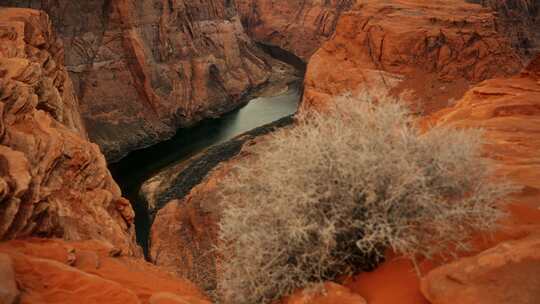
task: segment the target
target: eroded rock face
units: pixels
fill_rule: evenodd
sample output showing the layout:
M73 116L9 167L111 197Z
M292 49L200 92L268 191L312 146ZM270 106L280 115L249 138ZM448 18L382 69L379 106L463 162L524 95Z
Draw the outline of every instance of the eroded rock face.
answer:
M112 178L98 146L87 141L86 133L80 119L77 99L74 94L71 81L63 65L63 50L61 41L56 38L47 15L36 10L0 8L0 239L4 240L32 235L63 237L70 240L93 239L108 241L127 253L138 253L139 249L133 242L133 212L129 203L121 197L120 190Z
M279 47L299 57L307 62L320 45L333 34L337 23L340 16L352 7L356 0L335 0L327 1L307 0L279 1L257 0L236 0L236 4L242 17L242 21L249 35L258 42Z
M267 81L270 69L261 51L255 46L244 32L232 1L204 0L193 1L181 0L119 0L63 1L41 0L27 1L7 0L7 5L28 6L46 11L51 17L65 44L66 65L72 78L91 140L101 146L108 160L117 160L131 150L144 147L170 137L179 126L186 126L207 117L213 117L236 108L243 102L242 97L250 89Z
M389 1L365 1L351 5L339 19L335 33L310 60L308 67L304 105L308 107L324 104L333 96L363 88L381 88L396 95L405 92L419 102L427 113L448 105L448 99L461 97L472 84L497 75L508 75L518 72L522 66L521 60L505 36L495 30L495 18L491 11L479 5L453 1L419 1L393 0ZM169 202L166 207L158 212L152 230L150 255L153 261L193 280L205 288L212 289L215 283L216 259L211 252L216 236L220 210L218 193L219 182L235 160L216 169L186 196ZM266 1L237 1L238 6L245 16L246 7L268 13L271 8L277 10L276 15L281 15L279 8L288 4ZM416 300L422 297L417 287L413 295ZM244 166L249 162L249 158L239 158ZM414 269L406 268L407 275L414 274ZM283 18L291 23L295 18ZM417 286L419 282L415 281L410 286ZM250 29L252 36L258 36Z
M220 215L219 205L210 203L216 203L215 197L211 198L213 192L210 190L206 188L201 188L193 195L194 199L180 200L174 200L168 203L166 207L160 210L152 227L151 238L150 256L152 262L166 269L180 277L186 278L193 282L202 289L208 291L216 289L216 274L217 270L215 248L218 231L219 213Z
M465 93L469 86L489 78L513 75L522 68L522 62L506 36L496 31L495 18L491 10L463 1L420 1L398 0L387 1L369 0L355 5L339 19L334 37L329 40L312 56L307 69L303 107L323 107L330 97L350 91L354 93L364 89L402 96L416 106L417 111L427 113L446 107Z
M540 2L533 0L470 0L471 2L480 3L485 6L491 8L497 12L497 25L499 30L507 35L512 42L513 45L523 56L528 57L534 56L536 52L540 51Z
M161 303L206 304L210 303L194 285L184 280L172 276L157 267L137 258L123 256L117 249L105 243L97 241L71 242L56 240L33 239L5 242L0 245L0 256L8 256L12 261L16 279L21 289L20 298L20 303L103 303L120 304Z

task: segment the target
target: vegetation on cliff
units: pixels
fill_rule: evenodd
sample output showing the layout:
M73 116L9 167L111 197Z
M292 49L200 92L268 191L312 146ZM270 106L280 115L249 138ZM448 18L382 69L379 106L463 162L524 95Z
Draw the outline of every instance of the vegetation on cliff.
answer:
M446 249L467 250L471 231L491 231L503 214L498 207L499 200L511 191L512 186L502 181L492 179L492 166L481 155L482 131L434 128L424 133L416 126L406 108L396 101L379 97L375 103L372 96L365 94L358 97L339 97L331 111L323 114L315 113L300 120L296 127L275 132L262 146L251 149L257 161L245 166L239 165L223 184L224 210L220 226L219 252L223 260L222 273L218 273L219 292L225 303L267 303L300 288L345 274L372 267L388 248L401 255L414 259L418 257L430 258L443 254Z

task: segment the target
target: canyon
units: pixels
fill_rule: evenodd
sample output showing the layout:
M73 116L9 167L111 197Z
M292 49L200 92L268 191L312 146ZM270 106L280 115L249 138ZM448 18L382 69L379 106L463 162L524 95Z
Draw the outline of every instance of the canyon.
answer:
M421 261L421 276L415 274L413 264L388 253L386 261L375 270L325 284L327 293L306 295L301 290L281 303L443 304L452 303L536 303L539 298L540 167L538 158L540 126L540 3L526 0L439 1L415 0L368 1L340 0L325 1L205 0L93 0L89 1L5 0L0 2L0 238L0 301L8 303L63 303L71 301L94 303L210 303L212 299L204 293L215 289L219 263L214 250L222 207L218 191L221 181L234 167L255 161L243 147L264 145L265 136L274 129L294 126L293 110L250 127L193 150L145 173L146 182L127 199L122 178L113 179L109 168L113 162L135 171L139 161L153 161L143 149L173 137L179 128L186 128L235 110L261 94L276 77L285 82L269 96L284 96L283 87L291 88L292 79L276 75L276 58L305 69L304 83L293 96L300 101L298 116L315 110L323 113L334 97L348 92L375 91L398 96L413 109L419 123L426 128L437 125L459 128L482 127L485 131L485 156L495 161L498 173L521 186L521 191L508 198L508 217L494 237L475 235L475 250L452 261ZM138 231L145 240L146 260L135 236L137 207L149 217L146 229ZM138 149L133 160L123 165L121 158Z
M6 6L19 6L40 9L48 13L65 47L65 65L71 77L74 89L80 103L81 114L87 127L90 139L99 145L109 161L118 160L130 151L145 147L171 137L180 126L188 126L208 117L216 117L237 107L244 102L243 95L268 80L271 68L263 54L246 35L234 8L223 1L209 0L194 1L136 0L114 1L97 0L87 1L30 1L8 0L1 3Z

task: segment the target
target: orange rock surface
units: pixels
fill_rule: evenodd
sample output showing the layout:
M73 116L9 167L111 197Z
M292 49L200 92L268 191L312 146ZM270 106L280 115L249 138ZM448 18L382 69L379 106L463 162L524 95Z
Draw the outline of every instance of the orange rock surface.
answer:
M20 292L20 304L55 303L104 303L133 304L146 303L159 304L171 303L194 304L206 304L210 303L193 284L167 274L162 270L140 259L122 256L118 249L100 241L67 242L59 240L29 239L0 243L0 253L8 256L12 259L15 276Z
M188 196L180 200L172 200L162 209L158 211L156 218L152 226L151 233L150 259L154 263L165 268L179 276L187 278L205 290L212 290L216 288L217 269L218 269L215 247L218 234L218 223L221 210L220 199L216 194L220 181L230 170L233 160L219 166L210 173L201 184L192 189Z
M120 190L112 178L98 146L89 142L80 115L78 101L67 72L63 64L63 44L56 38L49 17L42 12L28 9L0 8L0 239L5 242L0 243L0 303L148 303L157 304L174 303L209 304L207 300L193 284L173 277L139 257L141 249L134 242L133 211L128 201L121 197ZM69 241L25 238L29 236L60 237Z
M495 18L491 10L463 1L394 0L390 1L368 0L358 2L338 20L335 34L312 56L307 69L303 107L323 107L330 97L352 91L367 90L387 92L396 95L402 95L404 99L415 105L418 112L430 113L447 106L461 97L471 85L486 79L513 75L522 68L521 60L511 43L503 34L496 31Z
M540 228L535 235L527 238L503 243L476 256L462 259L450 264L438 268L430 272L422 281L422 291L432 304L451 304L457 302L463 304L504 304L508 303L523 304L534 304L540 301Z
M480 127L486 129L486 155L499 163L498 174L508 177L516 183L523 187L521 192L511 197L508 207L510 214L496 238L483 247L503 241L508 238L517 240L503 243L476 256L459 260L452 264L442 266L434 270L425 277L422 283L424 293L433 304L450 303L450 298L461 303L495 304L502 303L537 303L540 299L540 278L538 248L538 237L526 237L540 233L540 144L540 74L539 56L529 64L528 68L520 75L509 79L495 79L484 82L473 89L453 108L443 111L435 116L438 124L460 127ZM460 287L456 291L456 283Z
M357 294L353 293L347 288L341 285L334 283L325 283L321 290L305 291L300 291L286 299L281 303L286 304L334 304L338 303L355 304L367 304L366 300Z
M89 142L80 116L78 103L69 77L63 64L63 50L61 42L57 40L47 15L36 10L0 8L0 239L4 240L32 235L59 237L71 240L96 239L110 242L127 253L137 254L140 250L134 243L133 211L129 203L121 197L120 189L113 180L98 146Z

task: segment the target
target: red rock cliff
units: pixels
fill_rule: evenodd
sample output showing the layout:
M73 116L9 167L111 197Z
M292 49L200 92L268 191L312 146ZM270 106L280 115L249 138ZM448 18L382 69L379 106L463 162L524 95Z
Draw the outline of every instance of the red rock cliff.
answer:
M64 54L61 41L57 40L46 14L34 10L0 8L0 239L4 240L34 235L53 237L62 237L69 240L96 239L106 241L119 248L125 253L139 253L133 239L133 212L129 203L121 197L120 190L112 178L106 166L106 162L97 145L89 143L80 118L78 102L73 90L71 81L63 65Z
M342 13L349 9L357 0L336 0L326 1L304 0L282 1L254 0L235 0L244 25L249 35L258 42L279 47L293 54L307 62L313 53L319 48L321 44L333 34L338 20Z
M80 99L82 114L86 122L90 138L101 146L109 160L115 160L132 150L152 144L171 136L178 127L190 124L203 118L217 116L240 105L242 95L254 87L266 81L270 69L266 63L260 50L256 48L244 32L232 1L202 0L193 1L175 0L102 0L80 1L63 0L59 1L45 0L27 1L7 0L7 6L26 6L44 10L50 15L55 27L65 44L66 65L74 82L75 90Z
M489 78L514 75L522 68L522 59L505 34L497 30L497 20L492 10L464 1L393 0L389 1L367 0L355 5L339 19L335 34L312 57L308 66L305 84L304 107L321 106L332 96L364 89L386 92L397 95L401 95L416 106L419 112L429 113L445 107L463 96L469 86Z
M497 27L499 31L506 33L512 42L513 46L521 52L524 56L529 57L534 56L536 52L540 51L540 2L533 0L475 0L485 6L492 8L497 14Z
M121 197L119 188L112 179L98 146L89 142L80 117L78 101L63 62L64 52L61 40L57 39L48 16L42 12L29 9L0 8L0 241L0 303L10 304L59 303L142 303L157 304L174 303L209 304L205 296L191 282L170 276L167 272L132 255L140 255L140 249L134 243L133 212L128 202ZM29 238L30 236L60 237L66 240Z

